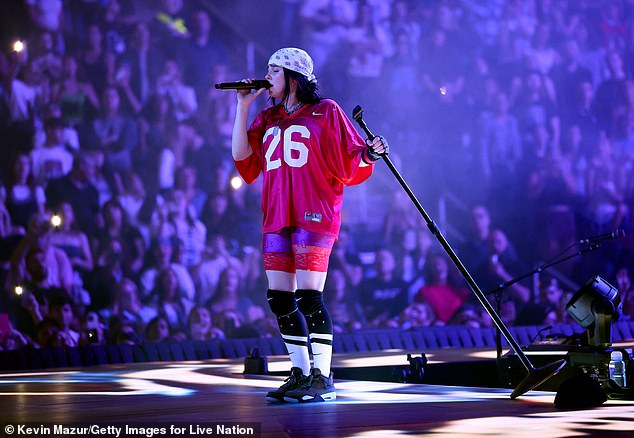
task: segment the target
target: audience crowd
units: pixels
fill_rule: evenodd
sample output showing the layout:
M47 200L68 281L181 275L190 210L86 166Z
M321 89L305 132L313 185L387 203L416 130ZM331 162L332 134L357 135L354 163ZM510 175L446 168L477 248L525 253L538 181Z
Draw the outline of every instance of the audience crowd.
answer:
M301 46L313 56L322 93L350 108L359 103L381 115L381 130L392 143L392 156L416 192L435 202L449 191L467 208L449 220L455 228L447 232L460 257L508 325L547 325L571 321L564 307L577 288L598 273L620 290L624 318L634 317L634 249L632 212L634 207L634 0L433 0L273 0L274 19L246 29L205 0L120 1L23 1L17 12L23 12L23 35L5 35L0 61L0 137L3 145L0 163L0 349L273 336L277 326L265 300L266 281L261 262L259 183L246 186L236 176L230 149L235 93L213 89L213 83L263 76L267 56L281 46ZM325 293L338 332L367 328L411 328L449 324L490 327L490 319L400 187L381 180L379 164L366 196L381 192L391 205L368 202L368 216L347 220L332 255ZM246 35L264 45L261 65L240 61ZM623 228L627 238L595 243L586 238ZM533 268L562 259L557 265L515 282ZM22 45L7 45L19 37Z

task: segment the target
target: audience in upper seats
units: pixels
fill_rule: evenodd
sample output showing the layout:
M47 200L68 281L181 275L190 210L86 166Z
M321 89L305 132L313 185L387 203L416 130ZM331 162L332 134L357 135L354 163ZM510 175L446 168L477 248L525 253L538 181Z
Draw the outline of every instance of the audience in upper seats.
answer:
M3 347L152 342L190 338L204 340L270 334L270 314L257 290L264 283L258 227L261 201L257 186L239 186L229 149L236 93L216 90L213 84L258 76L265 68L258 46L248 50L230 27L201 1L109 2L60 2L62 15L29 9L32 28L24 51L4 50L0 55L0 135L7 146L0 167L0 278L12 330ZM482 289L489 292L525 273L528 268L580 249L582 239L623 228L629 235L554 267L557 280L542 280L540 287L523 280L503 288L494 298L505 324L570 322L561 304L572 291L561 287L599 274L615 282L623 299L623 319L634 318L629 282L634 181L634 48L631 11L614 1L596 13L594 2L557 2L548 8L513 0L482 2L360 2L345 0L290 2L275 0L300 25L294 34L278 22L292 40L284 44L305 48L324 69L316 74L323 95L365 104L368 120L393 140L393 160L433 215ZM491 320L467 292L447 257L437 253L434 239L404 191L378 166L370 185L381 190L356 189L343 207L344 228L333 250L327 292L332 302L337 332L374 327L416 328L436 324L458 324L474 327L490 327ZM263 36L260 47L276 49L280 36ZM49 221L53 212L61 215L62 223L54 230ZM15 285L28 290L18 299Z

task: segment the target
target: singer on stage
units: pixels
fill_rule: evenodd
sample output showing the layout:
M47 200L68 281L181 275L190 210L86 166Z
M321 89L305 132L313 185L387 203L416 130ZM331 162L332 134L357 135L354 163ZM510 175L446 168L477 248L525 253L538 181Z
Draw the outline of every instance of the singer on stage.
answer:
M266 393L269 401L309 402L334 400L336 396L331 370L333 324L323 300L323 290L331 251L339 233L344 186L358 184L369 178L375 161L388 151L387 141L379 136L364 142L342 109L333 100L320 97L313 71L313 61L306 51L296 48L281 48L270 57L265 78L271 85L268 94L274 105L262 111L247 130L248 107L268 88L236 91L238 102L232 137L232 154L237 168L246 183L252 183L261 173L263 177L262 209L263 213L263 260L268 282L267 298L271 309L275 315L292 364L291 374L279 389ZM311 369L308 346L309 341L314 363Z

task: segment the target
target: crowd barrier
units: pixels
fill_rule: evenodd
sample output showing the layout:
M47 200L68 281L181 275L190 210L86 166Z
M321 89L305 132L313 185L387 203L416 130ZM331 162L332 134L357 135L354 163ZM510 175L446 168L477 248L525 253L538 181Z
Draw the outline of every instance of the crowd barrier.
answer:
M235 358L248 357L256 347L260 356L283 355L287 353L281 339L275 337L204 341L187 341L175 343L145 343L133 345L124 344L41 349L27 348L0 352L0 370L9 371L57 368L72 368L111 364L170 361L190 361L220 358ZM494 347L496 343L496 330L492 328L468 328L464 326L420 327L412 330L388 329L364 330L334 335L333 353L352 353L391 350L402 350L414 353L420 353L426 350L444 348ZM577 325L560 324L545 330L543 326L527 326L509 327L510 332L521 346L528 346L546 338L554 342L566 340L577 335L583 335L585 330ZM612 342L620 342L634 339L634 321L622 321L612 324ZM502 345L508 347L507 341L502 337Z

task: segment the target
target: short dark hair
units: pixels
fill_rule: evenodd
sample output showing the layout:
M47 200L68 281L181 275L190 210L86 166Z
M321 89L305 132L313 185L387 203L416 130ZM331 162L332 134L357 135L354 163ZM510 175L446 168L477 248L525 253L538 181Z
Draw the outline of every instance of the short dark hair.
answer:
M285 93L281 100L285 100L288 96L290 92L290 79L296 79L298 86L296 94L299 102L311 104L317 103L322 99L318 91L317 80L309 81L303 74L284 68L283 68L285 75Z

